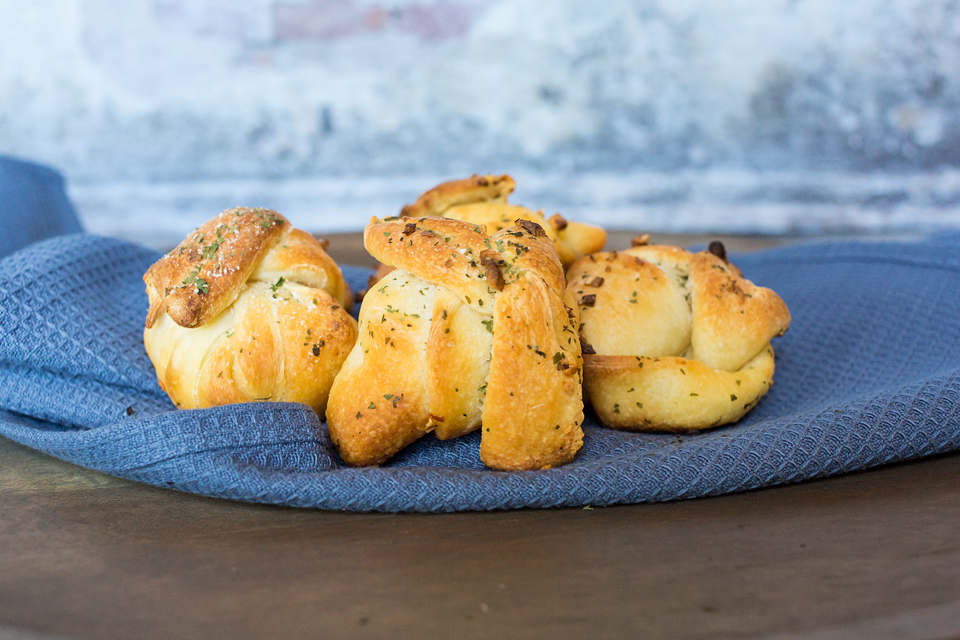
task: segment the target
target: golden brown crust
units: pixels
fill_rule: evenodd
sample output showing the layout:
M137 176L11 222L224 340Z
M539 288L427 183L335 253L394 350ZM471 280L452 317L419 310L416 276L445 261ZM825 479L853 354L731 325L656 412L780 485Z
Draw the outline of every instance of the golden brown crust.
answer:
M432 293L421 280L397 269L387 276L365 296L360 313L359 338L333 383L326 414L331 439L345 462L353 466L381 464L428 431L428 412L425 364L421 356L429 331L428 311L432 302Z
M151 311L144 334L145 348L156 370L160 384L179 408L199 408L246 401L265 400L304 402L322 414L333 379L356 339L356 323L349 315L350 293L337 266L323 250L323 245L310 235L294 228L277 214L264 210L229 210L208 223L150 269L145 277L151 296ZM170 286L187 269L196 270L203 283L191 282L192 290L179 294L185 287ZM185 326L183 313L168 313L179 308L197 312ZM224 224L237 219L236 229ZM258 225L263 234L250 226Z
M566 266L573 262L578 256L602 250L606 240L606 232L599 227L566 220L557 213L547 221L542 212L507 203L507 198L514 188L514 182L509 175L491 176L474 176L468 179L446 182L423 194L415 204L404 207L401 213L402 217L442 216L486 227L487 233L492 234L514 225L518 219L534 222L543 229L557 247L561 263Z
M360 339L334 383L327 415L329 431L344 460L351 465L383 464L402 447L432 430L442 439L456 437L483 425L481 456L487 465L499 469L538 469L568 462L582 445L581 353L576 335L577 311L568 311L563 300L563 274L554 244L524 228L513 227L488 237L481 226L444 218L407 219L372 221L365 231L365 246L375 258L397 268L368 292L360 312Z
M599 227L583 223L571 221L562 230L558 230L557 234L561 245L565 245L571 257L563 263L568 266L577 257L602 250L606 242L606 231Z
M462 300L471 299L467 304L492 307L492 297L485 282L486 269L480 262L480 253L488 248L489 238L484 227L476 225L468 225L446 218L435 217L381 221L374 218L364 231L364 243L367 250L375 259L383 263L425 278L457 293Z
M605 426L632 431L688 431L714 427L737 421L751 409L773 384L774 360L772 348L768 346L736 372L712 369L694 360L677 357L652 358L631 356L584 355L584 389L594 410Z
M487 382L490 372L490 354L494 337L483 322L486 318L461 301L457 295L441 286L435 290L429 336L426 346L428 396L430 400L427 428L432 428L438 439L445 440L452 439L473 431L480 426Z
M582 445L582 396L581 379L582 361L574 323L569 322L559 291L549 288L545 281L528 273L515 283L514 289L519 288L521 295L506 294L497 297L494 320L495 332L486 401L484 405L480 459L489 467L502 470L525 470L555 467L569 462Z
M307 232L291 227L264 256L257 267L250 276L249 280L264 282L271 285L283 277L285 281L300 284L311 288L324 290L334 298L344 307L349 310L352 305L351 293L336 262L326 253L323 243Z
M568 271L568 289L580 304L583 324L581 333L597 352L608 355L626 355L643 354L653 356L681 354L690 342L690 311L684 287L677 278L667 275L656 265L624 252L607 252L580 258Z
M236 208L225 211L199 228L172 251L164 256L144 274L150 306L145 326L151 327L161 313L165 312L178 324L185 327L196 327L215 317L235 300L247 279L262 257L290 227L287 220L274 211L264 209Z
M785 303L776 293L766 288L758 287L738 274L719 258L707 252L700 252L692 257L690 264L691 299L693 324L691 337L692 357L713 368L735 370L760 351L772 337L783 334L789 326L790 315Z
M414 204L404 206L401 211L401 217L414 217L443 216L448 209L454 206L476 202L505 202L508 195L514 191L515 183L509 175L488 175L482 176L474 175L469 178L445 182L423 193Z
M585 393L601 421L609 427L636 430L678 431L707 428L735 421L747 412L771 386L774 367L770 339L785 332L790 322L789 310L777 294L745 280L735 266L711 252L691 253L675 247L640 244L622 252L599 253L581 258L568 270L568 290L581 305L581 334L597 354L585 356Z

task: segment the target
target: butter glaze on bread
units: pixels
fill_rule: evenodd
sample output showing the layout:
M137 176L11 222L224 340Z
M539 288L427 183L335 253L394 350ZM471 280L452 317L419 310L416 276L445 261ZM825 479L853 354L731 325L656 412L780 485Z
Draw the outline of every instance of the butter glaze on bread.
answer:
M542 469L569 462L582 444L581 358L574 301L564 297L564 276L555 248L539 227L527 221L489 236L483 227L443 217L373 220L364 231L365 248L378 260L396 268L366 294L360 313L359 339L334 383L327 412L330 435L345 462L354 466L381 465L403 448L431 431L440 439L454 438L482 427L480 458L489 467L502 470Z
M736 267L712 252L691 253L676 247L651 245L582 257L568 269L568 292L579 300L582 320L581 335L595 353L585 353L584 393L605 426L630 430L675 431L702 429L734 422L752 409L773 383L774 359L770 339L787 331L791 316L782 299L774 292L747 281Z
M422 194L414 204L403 207L401 217L441 216L485 226L488 233L494 233L514 225L518 218L538 223L557 248L561 263L566 267L581 255L601 251L606 241L606 232L599 227L565 220L558 213L547 220L541 211L535 212L525 207L507 204L507 198L514 191L515 181L508 175L475 175L466 179L445 182Z
M293 228L285 218L270 210L241 208L225 211L192 233L178 247L155 263L144 276L150 304L143 340L161 386L179 408L196 408L259 400L303 402L323 414L332 380L356 339L356 323L348 314L352 296L337 266L314 236Z

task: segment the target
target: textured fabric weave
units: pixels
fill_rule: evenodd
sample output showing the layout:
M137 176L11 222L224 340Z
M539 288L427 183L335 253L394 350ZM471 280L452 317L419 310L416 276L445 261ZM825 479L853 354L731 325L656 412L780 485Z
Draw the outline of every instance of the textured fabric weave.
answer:
M479 459L479 434L441 443L429 435L382 468L350 469L341 464L317 416L303 405L261 403L176 412L159 387L141 340L147 302L141 276L158 254L128 243L85 234L45 240L0 261L0 434L60 458L121 477L210 496L295 506L368 511L451 511L637 503L714 495L832 475L958 449L960 438L960 235L942 236L923 243L845 243L798 246L735 257L747 277L780 293L794 315L790 331L774 343L778 365L772 390L740 424L697 435L638 435L604 429L588 416L584 448L569 466L539 472L505 473L485 469ZM345 269L352 286L361 288L368 271Z
M65 192L63 178L59 173L47 167L7 156L0 155L0 220L3 228L0 232L0 257L6 256L23 247L40 240L64 234L82 231L77 215Z

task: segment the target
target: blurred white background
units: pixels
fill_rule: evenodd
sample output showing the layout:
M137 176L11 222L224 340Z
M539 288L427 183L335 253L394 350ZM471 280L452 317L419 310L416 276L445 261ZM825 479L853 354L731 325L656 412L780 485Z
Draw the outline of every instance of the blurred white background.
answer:
M48 163L63 172L87 229L169 248L194 227L230 205L268 206L314 233L361 229L371 215L390 215L441 180L479 173L511 173L519 182L515 202L612 227L665 232L809 233L881 233L960 226L960 2L941 0L442 0L0 0L0 152Z

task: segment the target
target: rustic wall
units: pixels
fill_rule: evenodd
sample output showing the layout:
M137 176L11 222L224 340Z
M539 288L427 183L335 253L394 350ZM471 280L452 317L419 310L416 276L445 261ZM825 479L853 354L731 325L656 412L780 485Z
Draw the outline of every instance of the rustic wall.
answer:
M665 230L717 230L787 232L960 227L960 3L946 0L513 0L130 0L0 0L0 151L52 163L65 171L85 221L92 229L164 244L228 205L272 205L313 230L360 228L371 213L388 214L439 179L479 172L513 171L519 182L517 200L616 226Z

